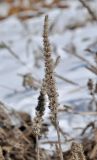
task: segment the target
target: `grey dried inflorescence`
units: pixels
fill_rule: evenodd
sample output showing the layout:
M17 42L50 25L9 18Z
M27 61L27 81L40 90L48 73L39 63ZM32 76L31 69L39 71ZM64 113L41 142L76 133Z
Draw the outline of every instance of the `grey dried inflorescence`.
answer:
M48 16L45 16L44 27L43 39L44 45L44 51L45 67L45 78L46 86L46 90L49 100L49 107L51 111L52 115L52 117L54 120L57 115L58 101L57 99L58 95L58 94L56 90L55 84L54 73L54 63L52 58L51 57L51 49L48 37Z
M60 160L63 160L63 155L61 146L61 142L59 130L59 124L57 116L58 112L58 105L59 107L58 100L58 94L56 90L54 75L54 64L53 60L51 56L51 49L48 37L48 17L46 14L44 22L43 42L44 44L44 52L45 68L45 83L46 93L48 97L49 101L49 107L51 111L51 119L54 123L55 124L58 138L58 142Z
M44 80L42 86L42 87L40 91L40 94L38 98L38 104L36 108L36 116L33 121L33 132L34 134L39 136L41 133L43 118L43 117L45 109L45 93L44 84Z
M86 158L85 158L82 145L77 143L73 142L71 148L71 153L72 155L70 160L86 160Z

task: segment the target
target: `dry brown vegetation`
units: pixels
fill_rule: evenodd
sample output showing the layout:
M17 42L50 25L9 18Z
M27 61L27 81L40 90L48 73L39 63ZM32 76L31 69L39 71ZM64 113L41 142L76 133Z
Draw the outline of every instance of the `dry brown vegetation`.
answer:
M34 133L32 129L33 127L33 122L28 114L23 112L9 111L7 109L5 105L1 103L0 104L0 160L35 160L37 155L36 144L35 131ZM82 142L81 140L82 145L77 142L73 142L71 148L72 149L67 152L63 152L64 160L95 160L97 159L97 129L94 123L92 123L86 127L83 132L82 135L85 135L86 130L90 127L92 127L93 135L93 136L92 140L89 140L88 137L84 138L82 138ZM45 160L49 160L56 159L54 160L60 159L58 154L55 152L52 156L48 154L48 151L43 149L39 148L40 152L39 153L40 159ZM46 133L48 129L48 127L44 122L43 126L42 124L41 135ZM13 125L14 119L18 120L18 123L14 124ZM41 137L40 135L39 140ZM83 148L82 146L83 144ZM86 159L85 158L86 155Z

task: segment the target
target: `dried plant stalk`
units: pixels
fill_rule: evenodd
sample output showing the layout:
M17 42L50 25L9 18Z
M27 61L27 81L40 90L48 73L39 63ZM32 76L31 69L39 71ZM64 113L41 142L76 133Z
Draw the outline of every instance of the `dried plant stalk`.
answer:
M7 49L9 52L20 64L25 65L26 65L26 63L22 61L18 55L12 50L10 46L3 42L2 43L3 48Z
M48 37L48 17L47 15L45 16L44 25L43 39L44 45L44 52L45 68L45 84L46 90L49 100L49 107L51 111L51 117L55 124L57 133L59 146L60 160L63 160L63 156L62 152L61 143L59 129L59 124L57 116L58 110L58 94L56 90L54 75L54 63L52 58L51 57L51 49Z
M0 160L4 160L3 151L2 153L2 148L0 146Z
M38 104L36 108L36 116L33 121L33 133L36 137L36 152L37 152L36 156L37 160L40 160L39 143L39 137L41 134L42 124L43 120L42 116L43 118L45 107L45 95L44 90L45 92L44 85L45 82L43 81L42 87L40 93L40 94L38 98Z
M86 8L90 15L91 15L92 19L97 21L97 18L95 14L92 10L87 4L87 2L83 0L79 0L84 7Z

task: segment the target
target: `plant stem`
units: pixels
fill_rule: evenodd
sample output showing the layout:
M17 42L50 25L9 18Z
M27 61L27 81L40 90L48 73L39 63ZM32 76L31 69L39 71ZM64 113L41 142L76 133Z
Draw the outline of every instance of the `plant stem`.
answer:
M59 150L60 156L60 160L63 160L63 156L61 144L61 140L60 136L59 125L58 119L56 117L55 126L56 124L56 129L58 138Z
M40 160L39 149L39 144L38 135L36 135L36 159L39 160Z

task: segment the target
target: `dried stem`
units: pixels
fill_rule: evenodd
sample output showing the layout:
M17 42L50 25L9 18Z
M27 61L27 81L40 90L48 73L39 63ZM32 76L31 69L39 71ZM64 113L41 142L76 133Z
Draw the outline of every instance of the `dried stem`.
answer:
M59 148L60 160L63 160L63 156L61 144L60 132L59 127L59 123L57 117L56 119L56 128L58 139Z
M36 155L36 159L39 160L40 160L40 155L39 148L39 144L38 135L36 135L36 153L37 151Z
M20 64L25 65L26 65L26 63L22 61L18 55L11 49L11 47L6 44L7 43L2 42L3 48L6 48L9 52Z
M62 76L56 73L55 74L54 73L55 77L60 79L65 82L70 83L68 84L79 86L79 84L69 79L65 78Z
M71 153L72 155L70 160L86 160L86 157L85 159L83 148L81 144L76 144L78 143L73 142L71 148Z
M37 160L40 160L39 147L39 139L38 138L41 134L42 125L44 112L45 110L45 87L44 89L45 85L44 86L45 82L43 79L43 83L41 88L39 97L38 98L38 103L36 109L36 115L34 119L32 124L33 124L32 130L33 128L33 134L35 135L36 139L36 153L37 151L36 156Z
M54 75L54 64L53 60L51 56L51 49L48 37L48 16L45 16L44 27L43 39L44 45L44 51L45 67L45 78L46 92L48 96L49 100L49 107L51 111L51 118L54 123L55 123L57 134L58 139L58 143L59 147L58 145L60 155L58 156L60 156L60 160L63 160L63 156L62 151L60 138L59 125L57 114L58 114L58 98L57 100L58 94L56 90Z
M97 18L95 14L92 10L87 4L87 2L83 0L79 0L83 6L87 9L92 18L92 19L97 21Z
M4 160L2 148L0 146L0 160Z

